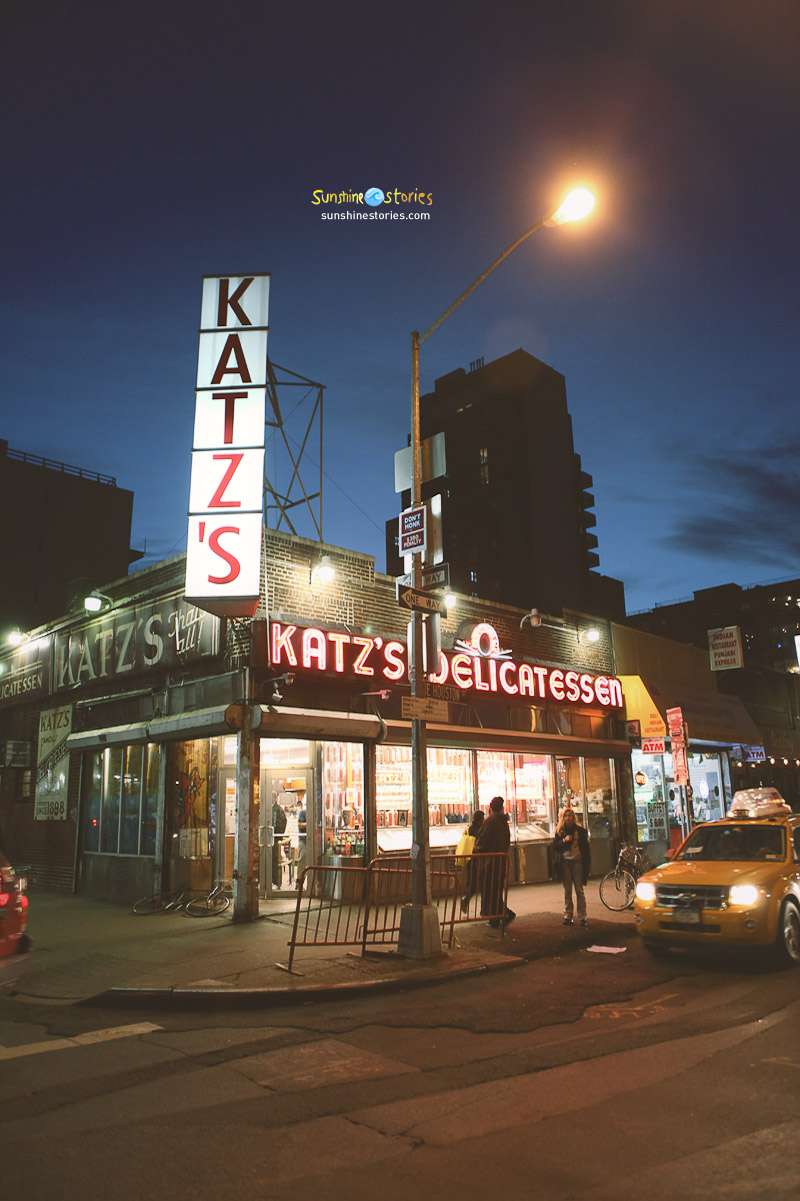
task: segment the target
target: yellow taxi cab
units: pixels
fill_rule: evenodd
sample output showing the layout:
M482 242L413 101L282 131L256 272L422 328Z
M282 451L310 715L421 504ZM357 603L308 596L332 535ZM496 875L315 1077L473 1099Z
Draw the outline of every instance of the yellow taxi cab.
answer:
M787 963L800 964L800 815L795 815L776 789L762 788L736 792L726 819L697 825L668 861L640 877L637 883L634 906L636 927L645 947L655 954L668 947L774 948Z

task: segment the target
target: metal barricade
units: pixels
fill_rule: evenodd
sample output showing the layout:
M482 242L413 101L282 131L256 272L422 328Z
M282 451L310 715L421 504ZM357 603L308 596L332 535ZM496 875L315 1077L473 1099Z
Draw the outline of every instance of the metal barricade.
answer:
M368 945L397 943L399 937L402 908L412 903L412 884L413 862L409 855L380 857L371 861L368 868L370 875L370 902L364 929L362 954ZM449 856L431 857L431 902L438 910L443 940L448 929L447 942L453 944L453 924L458 894L458 876L449 866Z
M367 867L315 865L306 867L301 873L298 882L298 892L292 929L288 965L275 964L285 970L292 970L296 948L302 946L361 946L362 955L367 954L367 947L398 943L402 907L411 903L412 885L412 862L409 856L373 860ZM453 927L459 894L459 876L448 865L448 856L432 860L431 877L432 902L439 911L443 937L452 946Z
M339 866L311 865L302 870L298 882L298 893L290 943L290 950L287 970L291 971L296 947L303 946L361 945L369 894L369 870L361 866Z

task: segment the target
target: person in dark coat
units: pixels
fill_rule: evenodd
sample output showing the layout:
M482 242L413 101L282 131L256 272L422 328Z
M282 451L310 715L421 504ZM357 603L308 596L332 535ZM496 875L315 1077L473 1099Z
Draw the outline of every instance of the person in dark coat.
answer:
M509 925L517 915L504 905L508 867L508 853L510 845L510 833L508 817L504 812L504 799L497 795L490 803L490 811L478 834L474 854L489 854L504 853L505 858L487 862L482 873L482 913L490 915L488 924L495 929Z
M564 915L563 924L572 926L574 909L573 900L573 887L577 904L577 914L581 926L587 926L587 910L584 886L591 872L591 858L588 834L584 827L580 825L573 809L567 807L562 813L554 834L553 850L560 863L560 876L564 891Z

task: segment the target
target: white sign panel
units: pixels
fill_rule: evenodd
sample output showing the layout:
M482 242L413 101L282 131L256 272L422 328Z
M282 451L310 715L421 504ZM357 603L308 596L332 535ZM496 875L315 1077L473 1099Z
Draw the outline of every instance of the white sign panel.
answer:
M264 450L260 449L193 451L190 491L190 513L240 510L246 512L261 511L263 494Z
M40 712L34 815L34 820L66 820L69 776L69 753L67 749L67 738L72 730L72 706L68 705L55 709Z
M710 656L710 666L713 671L741 668L743 659L742 650L741 633L738 626L708 630L708 637Z
M263 446L266 409L266 393L264 389L226 389L197 392L194 437L194 449L209 449L219 447L258 447Z
M188 600L220 616L253 616L260 599L267 360L269 274L204 278L203 284L190 496L185 593Z

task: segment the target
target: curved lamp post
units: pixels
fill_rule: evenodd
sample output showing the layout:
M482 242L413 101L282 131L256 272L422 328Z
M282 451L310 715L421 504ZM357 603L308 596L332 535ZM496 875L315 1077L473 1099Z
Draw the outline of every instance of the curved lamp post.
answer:
M442 953L438 910L431 903L431 893L427 785L427 740L424 720L412 718L412 904L402 909L398 950L405 954L418 957L429 957ZM455 301L421 336L418 331L412 331L412 428L413 472L412 507L421 505L421 452L419 394L419 350L421 345L490 274L520 245L541 228L581 220L591 212L595 203L594 194L582 187L571 190L557 209L540 220L514 241ZM414 609L413 614L412 658L409 664L412 697L423 697L425 693L422 656L422 613ZM413 555L412 584L416 590L422 586L422 555Z

